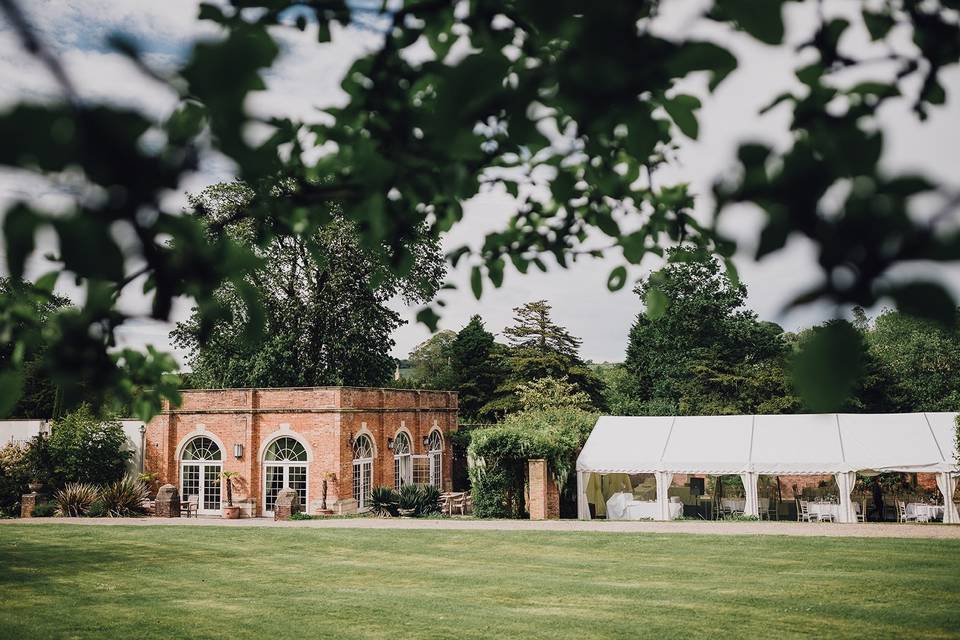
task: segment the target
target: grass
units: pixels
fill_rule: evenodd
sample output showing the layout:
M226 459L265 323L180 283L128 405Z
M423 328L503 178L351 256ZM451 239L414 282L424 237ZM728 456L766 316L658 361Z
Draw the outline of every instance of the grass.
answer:
M586 533L262 528L75 526L50 524L0 526L0 638L299 638L344 637L356 638L625 637L689 638L696 637L960 637L960 541Z

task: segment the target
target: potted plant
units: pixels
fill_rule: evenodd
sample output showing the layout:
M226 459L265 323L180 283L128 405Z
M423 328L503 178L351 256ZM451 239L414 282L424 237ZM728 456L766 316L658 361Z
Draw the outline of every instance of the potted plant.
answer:
M327 504L328 486L328 481L333 482L336 478L336 474L332 472L327 472L324 476L322 482L322 499L319 511L319 515L332 515L333 510L329 508Z
M232 488L233 480L238 474L237 472L227 471L223 471L221 475L225 482L227 502L226 503L222 510L223 517L226 519L235 519L239 518L240 512L240 506L233 506L232 493Z
M411 484L406 484L401 487L398 493L397 510L401 517L410 517L416 514L420 501L420 491L417 485Z

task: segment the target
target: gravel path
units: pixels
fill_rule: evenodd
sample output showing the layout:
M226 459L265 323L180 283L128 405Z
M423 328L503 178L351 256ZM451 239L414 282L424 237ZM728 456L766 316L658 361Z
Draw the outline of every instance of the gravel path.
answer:
M538 531L723 535L770 535L883 538L960 539L960 527L934 524L849 524L778 522L731 522L697 521L658 522L644 521L582 521L476 520L469 518L435 519L359 518L336 518L301 521L276 522L265 518L230 520L207 518L41 518L0 520L0 524L27 524L37 526L49 524L68 524L80 526L101 525L168 526L172 525L193 526L316 528L408 529L490 531Z

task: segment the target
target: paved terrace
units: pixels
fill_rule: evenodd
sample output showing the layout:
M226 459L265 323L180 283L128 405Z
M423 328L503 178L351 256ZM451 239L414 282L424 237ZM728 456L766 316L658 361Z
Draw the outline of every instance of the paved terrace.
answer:
M0 524L28 524L38 526L49 524L71 524L79 526L103 525L162 526L280 527L287 528L437 530L564 532L729 535L765 535L881 538L960 539L960 526L929 524L866 523L862 524L802 523L785 521L737 522L695 521L656 522L648 521L587 521L565 520L540 521L518 520L476 520L471 518L423 519L376 518L372 517L330 518L296 521L275 521L265 518L226 520L217 517L195 518L37 518L0 520Z

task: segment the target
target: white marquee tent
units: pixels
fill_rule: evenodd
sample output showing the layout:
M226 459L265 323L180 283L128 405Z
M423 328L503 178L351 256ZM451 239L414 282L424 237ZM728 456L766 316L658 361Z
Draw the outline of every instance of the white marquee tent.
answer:
M856 522L856 514L850 499L858 472L906 472L935 473L941 493L952 496L960 473L955 446L955 413L914 413L906 414L841 414L645 417L600 417L577 460L578 512L580 519L590 519L586 490L589 474L655 474L659 520L669 519L667 492L674 474L740 475L746 494L745 515L758 515L757 482L758 475L834 475L841 495L841 522ZM960 516L951 500L946 500L944 522L960 523Z

